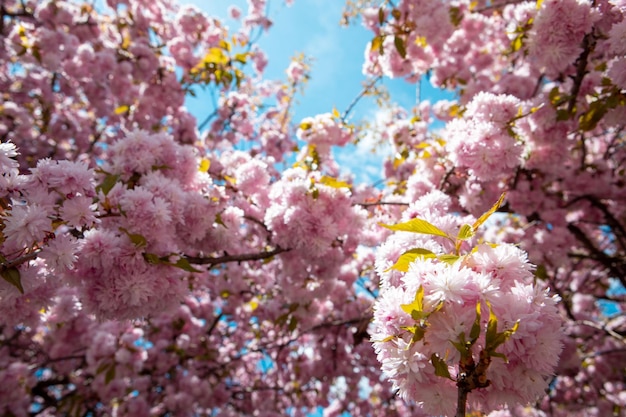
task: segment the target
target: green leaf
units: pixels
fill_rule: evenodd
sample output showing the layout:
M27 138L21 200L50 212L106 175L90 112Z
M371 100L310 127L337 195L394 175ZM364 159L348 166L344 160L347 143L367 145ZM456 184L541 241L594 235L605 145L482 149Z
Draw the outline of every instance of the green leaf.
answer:
M384 51L383 45L384 37L381 35L373 38L371 42L371 50L374 51L378 51L379 55L383 55Z
M565 121L569 120L571 116L570 112L566 109L558 109L556 115L556 120L559 121Z
M452 7L450 7L449 12L450 19L452 24L456 27L458 27L463 19L464 16L461 12L460 7L456 6Z
M394 44L396 49L398 53L403 59L406 58L406 49L404 39L398 36L394 36Z
M385 12L383 7L381 6L378 11L378 19L379 25L383 25L383 24L385 20Z
M238 53L234 56L234 60L241 63L242 64L246 64L249 53Z
M116 373L116 369L115 364L111 364L108 369L105 375L105 385L108 385L115 377Z
M179 258L176 263L172 264L172 266L179 268L188 272L201 272L203 271L194 268L189 262L186 258Z
M491 207L489 211L480 216L472 226L474 232L494 213L495 213L498 208L503 204L506 194L507 193L502 193L502 194L497 202Z
M548 273L546 268L544 264L539 264L534 272L535 277L536 277L541 280L546 280L548 277Z
M203 59L203 64L208 65L212 64L217 65L224 65L228 63L229 57L225 54L224 54L223 50L219 48L214 47L209 49L209 50Z
M114 110L114 114L117 115L125 114L129 112L130 108L130 106L128 105L120 105Z
M435 369L435 374L441 377L443 377L452 380L448 367L445 361L437 356L434 352L431 356L431 362Z
M470 343L473 345L476 341L480 335L481 327L481 304L479 300L476 305L476 317L471 329L470 334Z
M126 229L122 227L119 227L119 230L126 234L134 245L138 248L141 248L146 246L147 245L147 241L143 235L131 233Z
M390 270L397 270L403 272L407 272L410 264L418 258L435 258L436 256L434 253L426 249L420 248L415 248L407 251L402 254L398 259L394 265L386 270L384 271L386 272Z
M425 334L425 330L422 326L418 325L414 325L416 326L401 326L401 330L402 329L409 332L413 334L411 341L411 343L417 342L423 339L423 338Z
M119 179L119 175L109 174L107 174L101 184L96 187L96 191L102 191L102 193L106 196L115 185Z
M392 335L390 336L388 336L380 340L375 340L371 342L377 343L383 343L388 342L392 340L398 336Z
M291 332L295 331L297 327L298 323L298 319L295 316L291 315L289 321L288 326L288 330Z
M522 33L520 35L519 33L511 43L511 50L512 52L516 52L520 50L522 48L523 44L523 40L526 34Z
M224 222L223 221L221 217L221 212L218 212L215 216L215 223L220 225L227 229L228 228Z
M503 359L505 363L508 363L508 358L503 353L495 352L490 352L490 356L493 357L497 357Z
M163 262L158 255L151 253L143 253L143 258L149 263L155 265Z
M601 101L595 101L590 104L589 109L586 113L582 114L579 118L579 126L582 131L588 131L593 130L608 111L607 105Z
M487 327L486 338L486 349L489 350L493 347L495 349L494 345L497 334L497 327L498 321L489 303L487 303L489 310L489 319Z
M475 232L472 226L468 224L464 224L460 229L458 234L457 239L464 240L466 240L474 236Z
M401 304L400 306L402 310L411 316L414 320L418 321L422 319L429 314L423 312L423 306L424 290L422 285L416 292L415 297L413 302L409 304Z
M450 254L444 254L442 255L437 256L437 257L439 260L450 265L454 264L460 257L461 256Z
M335 188L349 188L352 186L346 182L338 180L329 176L324 175L320 180L321 183L330 187Z
M16 267L5 268L3 267L0 274L4 280L8 283L12 285L22 294L24 294L24 290L21 281L21 275L19 271Z
M394 225L390 225L379 223L379 225L393 231L403 231L415 233L427 234L445 237L450 239L450 237L443 231L437 227L430 223L424 220L417 218L405 222Z
M465 340L464 333L461 333L459 337L461 341L450 341L450 343L458 350L461 355L462 359L466 358L468 355L469 350L469 346L467 342Z

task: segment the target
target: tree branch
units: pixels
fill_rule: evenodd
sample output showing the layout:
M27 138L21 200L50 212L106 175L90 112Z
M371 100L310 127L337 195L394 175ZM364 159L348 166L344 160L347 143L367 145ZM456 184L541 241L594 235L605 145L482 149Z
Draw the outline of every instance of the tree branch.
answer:
M206 257L184 256L184 258L192 264L201 265L208 265L212 266L232 262L242 262L267 259L272 257L278 254L290 251L292 249L284 249L278 246L276 248L270 251L256 253L232 255L226 255L218 257Z

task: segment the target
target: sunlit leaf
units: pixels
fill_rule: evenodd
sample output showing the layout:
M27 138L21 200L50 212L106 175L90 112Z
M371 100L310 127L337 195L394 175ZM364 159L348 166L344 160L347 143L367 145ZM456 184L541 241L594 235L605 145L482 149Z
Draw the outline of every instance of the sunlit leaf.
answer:
M458 260L460 257L461 256L450 254L445 254L437 256L437 259L443 262L451 265L458 261Z
M349 188L352 186L346 182L338 180L329 176L322 176L322 177L319 182L330 187L335 188Z
M384 37L381 35L373 38L371 42L371 49L372 51L376 51L380 54L382 55L384 53L383 44Z
M390 225L379 223L379 225L393 231L403 231L415 233L435 235L444 237L449 238L449 236L443 231L434 225L424 220L417 218L405 222L393 225Z
M433 252L426 249L420 248L415 248L407 251L402 254L398 259L394 265L385 271L393 270L397 270L403 272L407 272L410 264L418 258L435 258L436 256Z
M464 240L466 240L474 236L475 232L472 226L468 224L464 224L460 229L458 234L457 239Z
M478 338L480 334L481 328L481 304L479 300L476 305L476 317L470 331L470 343L473 344Z
M491 207L489 211L480 216L472 226L475 232L493 213L494 213L501 207L504 201L506 194L507 193L502 193L502 194L497 202Z
M210 160L206 158L202 158L200 162L199 171L204 173L208 172L209 168L210 168L211 162Z
M486 347L492 347L494 343L497 336L497 330L498 320L492 309L490 304L488 302L489 312L489 319L487 327L486 338Z
M380 340L375 340L372 342L377 343L383 343L388 342L392 340L398 336L392 335L390 336L388 336Z
M117 115L126 114L130 110L130 106L126 105L120 105L114 110L114 114Z
M428 316L423 311L424 288L421 285L416 292L415 297L413 302L409 304L401 304L400 306L403 311L410 315L415 320L420 320Z
M206 65L211 65L209 64L218 65L224 65L229 62L229 58L224 52L221 48L214 47L210 49L204 57L202 62Z
M595 101L590 104L588 111L582 114L579 118L579 126L582 131L589 131L595 129L597 125L607 112L609 107L604 103L600 101Z

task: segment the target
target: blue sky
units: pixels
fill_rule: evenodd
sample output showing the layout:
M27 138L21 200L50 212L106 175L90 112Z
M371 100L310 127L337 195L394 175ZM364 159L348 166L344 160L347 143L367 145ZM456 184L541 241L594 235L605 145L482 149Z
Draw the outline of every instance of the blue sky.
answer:
M269 0L269 14L274 23L271 29L260 38L258 43L268 56L269 62L266 72L267 79L285 79L284 72L293 56L302 53L313 60L311 76L303 96L299 96L294 108L296 122L307 116L329 112L336 107L341 114L361 91L364 78L361 70L364 58L365 47L374 35L359 24L354 24L347 28L339 25L344 4L344 0L296 0L292 6L286 6L283 0ZM380 164L382 155L373 155L365 144L358 148L339 149L335 154L340 164L356 176L357 182L373 182L380 178ZM238 23L227 16L227 7L232 4L239 6L243 12L247 11L246 0L187 0L183 2L194 4L209 14L217 17L233 29ZM416 86L400 80L384 79L384 83L389 89L393 101L408 109L416 104ZM363 99L352 112L352 122L364 119L373 120L379 110L372 100ZM444 96L435 90L426 81L421 83L421 98L433 101ZM201 120L205 114L201 111L207 108L195 100L188 103L190 110Z

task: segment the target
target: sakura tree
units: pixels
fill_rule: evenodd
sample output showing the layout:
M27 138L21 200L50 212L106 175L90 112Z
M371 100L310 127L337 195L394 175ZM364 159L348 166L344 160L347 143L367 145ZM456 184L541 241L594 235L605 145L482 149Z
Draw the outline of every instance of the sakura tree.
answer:
M624 313L626 274L625 149L623 128L626 117L626 5L616 1L551 0L537 1L348 1L344 20L358 20L373 32L364 49L365 94L372 93L383 77L402 77L410 84L423 80L455 93L455 101L419 102L414 109L389 108L384 127L348 124L349 109L293 120L293 100L311 74L306 57L295 58L282 81L265 79L266 56L254 40L271 27L266 0L250 0L246 12L232 6L228 13L241 24L234 30L198 9L169 0L113 0L91 3L75 0L1 0L0 201L0 410L3 415L137 416L290 415L359 415L620 416L626 411L626 326ZM355 183L335 159L335 149L357 141L368 134L394 150L381 168L384 185ZM203 91L215 98L199 121L185 108L185 98Z

